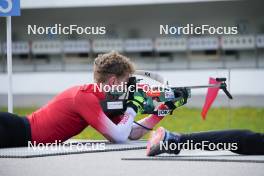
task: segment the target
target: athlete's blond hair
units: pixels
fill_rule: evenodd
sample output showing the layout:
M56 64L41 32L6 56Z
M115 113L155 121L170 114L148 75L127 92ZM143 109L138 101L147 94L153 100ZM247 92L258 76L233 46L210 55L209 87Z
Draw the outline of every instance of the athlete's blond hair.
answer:
M117 77L118 79L124 77L128 74L133 74L135 70L134 65L130 60L129 58L118 53L119 52L111 51L113 52L98 55L94 62L94 80L98 83L105 83L109 77L113 75Z

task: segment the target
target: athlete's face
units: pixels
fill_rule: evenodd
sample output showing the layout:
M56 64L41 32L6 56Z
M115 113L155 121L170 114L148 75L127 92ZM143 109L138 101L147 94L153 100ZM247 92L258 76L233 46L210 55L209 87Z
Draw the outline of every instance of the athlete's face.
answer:
M122 96L120 95L122 95L126 92L127 88L127 83L129 79L129 75L129 74L122 77L118 77L114 76L114 75L109 78L106 84L111 87L111 91L116 95Z
M111 76L109 79L108 84L111 86L115 86L113 85L117 86L121 86L119 85L123 86L126 86L129 79L129 74L126 74L126 75L120 78L119 78L115 76ZM124 88L126 87L122 87Z

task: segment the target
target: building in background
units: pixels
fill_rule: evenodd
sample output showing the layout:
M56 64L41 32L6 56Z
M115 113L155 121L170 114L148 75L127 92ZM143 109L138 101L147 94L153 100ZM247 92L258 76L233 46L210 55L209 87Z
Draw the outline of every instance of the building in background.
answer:
M261 4L264 5L262 1L258 0L248 1L181 1L177 0L163 1L128 1L124 2L114 1L104 1L101 3L97 1L84 1L80 0L75 2L59 3L60 1L54 5L54 1L32 2L28 0L22 2L22 16L13 18L14 61L14 71L26 72L29 71L80 71L91 70L91 64L96 54L115 50L128 55L138 63L142 69L160 70L171 69L214 68L258 68L264 66L263 52L264 42L264 13ZM188 24L201 25L205 24L215 26L237 26L239 35L159 35L160 25L165 25L174 26L185 26ZM73 24L80 26L102 26L106 27L106 35L89 35L85 34L81 35L76 34L68 35L54 35L50 34L42 35L27 35L27 25L34 25L47 27L59 24L66 26ZM2 57L0 71L5 71L5 42L4 44L5 35L0 35L1 41ZM1 28L4 28L4 20L1 18Z
M73 84L92 81L91 71L94 58L98 53L103 53L115 50L127 55L136 62L137 68L163 72L168 75L165 71L174 72L182 78L175 78L174 83L185 83L207 81L206 76L226 76L234 80L231 84L231 89L238 95L251 95L257 97L264 94L264 85L258 83L263 75L264 61L264 13L263 8L264 2L260 0L234 1L192 0L167 0L123 1L111 0L99 1L93 0L87 1L83 0L67 1L60 0L55 2L50 0L43 1L21 0L22 12L20 17L13 17L13 62L15 93L22 98L16 101L18 105L23 105L26 96L33 94L32 102L38 105L43 103L42 98L35 97L48 97ZM184 26L188 24L220 26L238 26L239 35L160 35L160 25L167 25L172 26ZM57 24L67 26L73 24L81 26L106 26L106 35L79 35L75 34L69 35L27 35L27 25L34 25L48 27ZM5 53L5 33L1 30L0 37L0 85L0 94L4 97L6 92L5 81L6 64ZM244 81L250 81L252 91L241 91L241 86ZM58 79L63 80L60 84L56 85L56 80L51 77L58 73ZM5 23L4 19L0 19L0 29L4 28ZM190 80L192 76L184 76L189 73L196 75L195 80ZM0 105L5 105L6 99L0 97ZM238 76L242 76L248 80L240 79L236 82ZM29 86L23 85L26 79ZM259 76L250 80L254 74Z

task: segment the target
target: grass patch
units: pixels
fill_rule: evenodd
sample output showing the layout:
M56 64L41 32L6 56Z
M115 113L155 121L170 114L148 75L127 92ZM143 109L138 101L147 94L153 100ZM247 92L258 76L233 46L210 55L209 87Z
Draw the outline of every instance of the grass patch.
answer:
M235 129L249 129L258 132L264 133L264 108L256 108L244 107L242 108L235 108L231 109L227 108L212 108L209 112L206 120L202 120L200 115L201 109L195 108L180 108L173 113L175 114L165 117L157 126L162 126L171 131L184 132L190 133L188 132L205 131L212 130ZM87 127L78 135L73 138L90 139L103 139L103 136L91 127ZM25 116L38 108L32 107L29 108L15 108L14 111L17 114ZM137 117L137 120L146 117L142 115ZM1 108L0 111L7 111L7 108Z

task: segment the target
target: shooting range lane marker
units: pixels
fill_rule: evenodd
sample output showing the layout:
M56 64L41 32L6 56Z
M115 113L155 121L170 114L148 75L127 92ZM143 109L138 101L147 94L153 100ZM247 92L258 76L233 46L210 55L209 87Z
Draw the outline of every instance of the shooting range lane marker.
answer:
M13 113L13 96L12 77L12 25L11 16L20 16L20 0L1 0L7 5L3 5L3 3L0 4L0 17L6 17L6 40L7 66L8 93L8 112Z
M6 21L7 39L7 62L8 80L8 112L13 113L13 94L12 77L12 25L11 16L7 16L9 17L6 17Z

